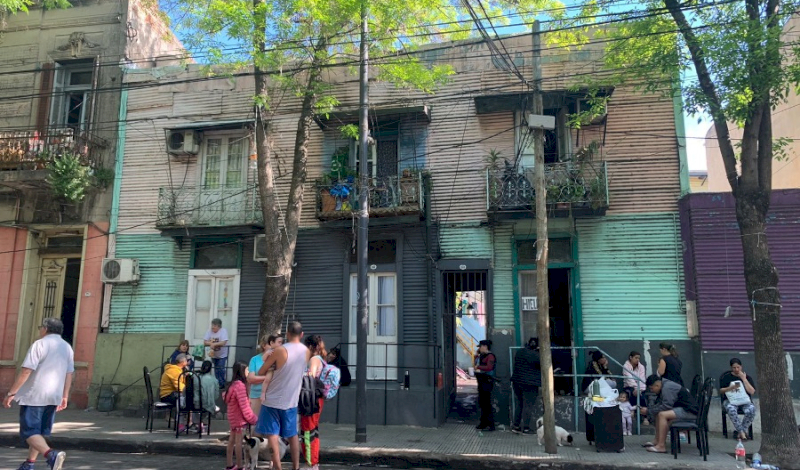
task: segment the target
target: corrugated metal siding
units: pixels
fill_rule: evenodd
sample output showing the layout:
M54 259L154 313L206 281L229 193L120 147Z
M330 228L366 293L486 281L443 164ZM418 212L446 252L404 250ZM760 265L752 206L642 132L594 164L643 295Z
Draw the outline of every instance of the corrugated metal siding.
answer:
M141 278L138 286L123 285L115 286L112 293L109 329L109 333L183 333L185 329L185 318L190 248L185 245L183 250L179 250L171 239L164 238L159 235L139 235L121 234L117 236L116 256L120 258L134 258L139 259Z
M263 265L253 260L253 248L254 238L249 238L243 241L243 252L240 285L240 292L238 312L237 341L240 346L255 346L258 341L259 316L265 281L265 271Z
M466 226L443 226L440 227L439 237L441 257L452 259L464 258L471 259L479 258L486 259L491 259L493 252L491 231L488 227Z
M493 304L494 328L513 328L515 324L514 291L512 255L513 247L512 239L513 231L513 225L496 226L493 231L494 248L493 271Z
M741 239L735 216L735 207L731 194L690 194L681 216L690 218L691 240L686 240L693 247L695 284L702 347L707 350L750 350L754 349L750 309L745 285ZM767 236L771 254L779 275L779 287L781 294L781 319L784 350L800 351L800 242L797 235L800 228L800 190L785 190L773 193L771 209L768 217ZM724 318L725 308L732 306L732 316Z
M688 339L683 293L682 261L677 213L609 217L577 221L583 326L585 341L614 340L677 340Z
M404 229L402 271L402 289L399 293L403 299L402 321L403 329L402 341L406 343L421 342L429 342L433 340L431 329L431 321L428 310L428 299L429 289L432 289L431 280L428 274L426 252L426 246L424 228Z
M296 247L295 260L297 264L294 269L292 283L286 308L286 314L289 319L295 318L303 324L306 334L319 334L324 337L329 348L342 340L342 324L347 300L344 296L349 280L343 278L343 269L348 246L345 235L339 232L323 230L304 230L299 233Z

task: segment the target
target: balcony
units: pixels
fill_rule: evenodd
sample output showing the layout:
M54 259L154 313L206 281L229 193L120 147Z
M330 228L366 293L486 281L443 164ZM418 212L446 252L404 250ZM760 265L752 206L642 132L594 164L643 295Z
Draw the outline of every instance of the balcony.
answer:
M425 214L427 174L421 171L415 171L405 170L402 176L370 178L369 190L369 218L384 218L410 216L419 219ZM333 181L326 178L316 181L316 213L319 220L325 221L349 219L358 215L359 188L356 175L339 180Z
M548 214L552 217L604 215L609 205L606 162L584 161L545 164L545 180L547 187L547 200ZM533 168L514 168L507 165L506 169L488 169L486 174L487 196L487 213L496 218L523 218L535 215L534 182Z
M37 131L6 131L0 132L0 171L19 170L41 170L46 169L47 165L62 155L69 153L80 155L85 165L96 168L101 162L99 150L107 146L103 140L84 133L76 133L74 129L65 128L63 129L51 129L44 133Z
M159 189L157 228L168 234L174 233L174 237L191 234L188 229L193 228L193 233L201 233L205 231L211 233L224 233L220 228L231 228L233 232L240 233L243 226L250 226L254 231L264 226L257 186L251 185L246 187L237 187L233 188L200 186L166 187Z

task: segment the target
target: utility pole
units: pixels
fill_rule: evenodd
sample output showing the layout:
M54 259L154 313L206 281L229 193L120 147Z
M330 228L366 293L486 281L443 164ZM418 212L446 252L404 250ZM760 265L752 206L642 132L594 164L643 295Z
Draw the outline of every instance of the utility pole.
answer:
M535 162L534 171L535 207L537 238L536 242L537 252L537 299L538 315L537 330L539 342L542 383L541 395L544 407L544 423L545 451L550 454L557 454L557 445L555 433L554 398L554 380L550 337L548 263L548 247L549 243L546 193L544 147L544 120L536 120L537 125L533 126ZM533 27L533 115L540 116L544 115L542 93L541 48L540 25L539 21L535 21ZM533 120L529 118L529 126Z
M368 319L368 285L367 266L368 262L369 186L368 163L369 148L368 143L368 95L369 91L368 78L368 15L367 0L362 0L361 9L360 75L359 132L359 214L357 238L357 343L356 366L356 420L355 443L367 443L367 392L366 388Z

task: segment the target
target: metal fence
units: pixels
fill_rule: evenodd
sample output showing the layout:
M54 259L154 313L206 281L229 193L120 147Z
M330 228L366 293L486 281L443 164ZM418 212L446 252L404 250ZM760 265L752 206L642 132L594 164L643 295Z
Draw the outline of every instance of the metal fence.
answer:
M596 377L596 374L586 374L578 371L584 370L578 368L578 351L600 351L610 361L622 368L625 368L622 364L600 348L587 346L581 347L571 346L573 347L551 347L552 350L570 350L572 359L572 373L566 373L554 374L554 378L557 377L572 378L573 382L573 422L576 432L579 428L580 413L583 409L580 402L583 390L581 390L579 384L584 377ZM524 348L517 346L509 347L509 377L513 373L514 351ZM603 377L614 379L633 379L643 384L645 383L639 378L635 376L615 375L604 375ZM636 411L636 433L641 435L641 424L639 408L637 406ZM511 405L511 414L513 417L516 404L512 396Z
M420 171L406 171L402 176L374 177L369 179L369 198L370 216L375 217L419 214L424 213L425 205L425 174ZM316 181L316 207L317 217L321 219L332 219L347 218L358 211L359 189L357 177L351 176L336 180L322 179Z
M433 343L367 343L368 352L367 381L373 384L381 384L384 397L384 425L388 425L388 400L389 390L395 390L406 385L405 376L407 372L409 376L408 390L412 390L416 388L425 389L430 388L433 403L432 412L435 420L439 420L436 393L443 385L442 350L440 345ZM355 387L357 363L355 342L341 342L334 347L340 349L344 358L346 351L349 358L347 365L353 380L351 387ZM412 356L423 359L418 363L409 364L406 357ZM339 423L339 405L341 394L336 396L337 406L336 423ZM419 385L419 380L427 378L431 385ZM389 354L392 348L398 350L396 355ZM427 363L431 365L418 365ZM376 390L374 386L370 388Z
M258 190L256 185L229 187L197 186L163 187L159 189L157 226L226 226L256 224L261 224L263 220Z
M36 170L45 169L47 165L64 155L71 154L79 156L82 164L94 168L100 164L99 149L107 147L107 143L103 140L84 132L78 132L70 127L59 129L48 129L43 132L37 131L0 131L0 170Z

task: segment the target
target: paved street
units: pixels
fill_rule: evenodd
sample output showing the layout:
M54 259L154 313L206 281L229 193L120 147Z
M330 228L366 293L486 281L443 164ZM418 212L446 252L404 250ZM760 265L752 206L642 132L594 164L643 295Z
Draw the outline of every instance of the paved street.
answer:
M120 470L222 470L226 467L224 457L204 455L199 457L189 457L140 454L117 454L101 452L68 451L64 470L105 470L109 469ZM21 462L26 456L26 450L19 448L0 448L0 470L16 470ZM354 470L362 467L358 466L322 465L321 470ZM41 458L36 465L37 470L47 470L47 464ZM262 463L259 468L267 469L266 463ZM384 470L393 470L386 467L380 467Z

